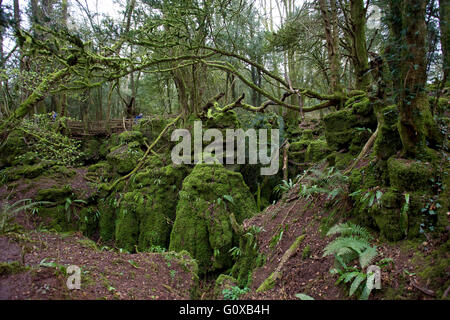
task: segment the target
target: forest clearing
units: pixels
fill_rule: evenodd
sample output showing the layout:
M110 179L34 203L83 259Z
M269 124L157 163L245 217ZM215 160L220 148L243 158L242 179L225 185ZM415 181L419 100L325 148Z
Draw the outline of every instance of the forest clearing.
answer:
M215 300L449 300L450 291L450 163L448 131L450 119L449 38L449 0L149 0L0 0L0 300Z

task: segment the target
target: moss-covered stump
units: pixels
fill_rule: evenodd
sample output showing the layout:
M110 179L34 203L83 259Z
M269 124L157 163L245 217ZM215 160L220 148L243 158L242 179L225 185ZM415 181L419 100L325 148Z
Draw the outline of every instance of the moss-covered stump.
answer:
M135 167L144 154L141 149L139 143L133 141L132 143L113 148L111 152L107 156L107 160L115 172L119 174L126 174L132 171Z
M400 190L409 191L424 191L431 190L432 185L431 180L436 175L431 163L427 163L408 159L400 159L392 157L387 161L390 182L391 186Z
M256 211L256 204L240 173L228 171L218 164L214 165L198 164L191 173L183 182L183 187L179 195L179 201L177 206L176 217L170 240L170 250L179 251L184 249L190 252L198 262L201 273L226 269L232 266L230 251L233 247L238 245L239 240L232 228L229 215L233 212L239 224L245 219L251 217Z

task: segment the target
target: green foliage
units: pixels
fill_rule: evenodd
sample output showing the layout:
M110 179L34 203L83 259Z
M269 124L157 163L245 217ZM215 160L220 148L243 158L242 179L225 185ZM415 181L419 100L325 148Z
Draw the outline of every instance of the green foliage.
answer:
M11 225L12 220L13 220L15 215L21 211L32 210L44 205L51 204L50 202L43 202L45 201L38 202L34 202L30 199L23 199L18 201L13 204L10 204L7 202L2 203L0 207L0 234L4 234L15 230L15 226ZM37 211L31 211L34 213Z
M300 298L298 299L308 301L311 300L315 300L314 298L308 295L301 293L297 293L299 294L295 294L295 297Z
M325 247L323 256L334 255L335 259L335 267L329 272L340 275L336 284L343 283L348 284L352 281L349 290L349 297L353 296L357 291L361 292L359 298L366 301L370 295L372 288L367 287L367 283L373 282L374 278L374 274L365 274L362 270L371 264L377 255L377 247L370 244L372 237L368 231L364 228L349 222L340 224L334 226L328 231L327 236L332 236L338 234L341 235ZM360 268L347 266L355 259L359 260Z
M279 197L281 197L283 193L284 193L292 189L295 185L295 183L291 180L293 179L289 179L289 181L283 180L282 179L282 183L279 184L273 189L273 193Z
M81 150L81 142L62 134L60 130L59 124L66 120L61 118L57 123L53 122L48 114L42 114L40 115L34 115L32 119L23 119L17 128L19 130L25 134L30 152L17 157L18 161L27 160L23 157L30 157L30 153L40 159L52 161L59 165L70 166L74 166L82 164L80 159L84 156Z
M242 289L237 286L232 286L234 287L224 289L222 292L225 301L226 300L239 300L239 297L244 294L248 293L250 290L250 289L246 287L247 288Z

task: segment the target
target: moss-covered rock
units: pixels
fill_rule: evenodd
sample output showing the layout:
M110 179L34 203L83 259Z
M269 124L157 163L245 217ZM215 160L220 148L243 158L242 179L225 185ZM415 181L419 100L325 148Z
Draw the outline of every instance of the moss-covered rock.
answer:
M124 194L123 199L121 199L120 205L117 212L117 216L115 224L115 242L117 247L122 248L130 252L134 252L138 241L139 231L139 220L138 215L136 212L141 200L141 195L136 192L130 192Z
M137 175L134 184L145 197L144 198L141 205L137 208L137 212L140 223L140 230L138 242L139 250L143 251L154 246L160 246L166 248L169 246L170 235L175 218L176 212L176 206L178 198L178 193L181 189L182 182L187 175L189 171L187 167L170 165L162 168L149 170L148 171Z
M128 144L132 142L138 142L140 146L141 145L142 145L144 141L144 137L141 131L125 131L121 133L120 133L118 137L118 140L119 144L123 145Z
M72 195L72 190L70 186L67 185L63 187L55 187L46 189L42 189L38 191L38 193L36 197L36 201L47 201L57 203L64 203L65 200Z
M409 191L423 191L430 190L432 186L430 179L434 177L435 173L431 164L413 160L394 158L396 157L392 157L387 161L390 182L391 186L400 190Z
M313 140L309 145L306 152L306 156L305 158L306 162L317 162L325 158L329 154L330 150L328 147L327 142L323 140Z
M136 142L132 142L132 143L114 148L112 150L107 156L107 160L113 169L115 171L119 174L126 174L132 171L136 166L138 162L143 156L144 154Z
M376 139L374 143L374 151L379 159L386 160L397 153L400 150L402 146L397 124L398 122L398 109L396 105L391 105L381 110L379 116L380 126L378 134Z
M356 157L349 152L345 153L336 152L335 154L335 158L334 165L337 169L342 170L347 168L352 162L355 158Z
M108 197L99 199L98 203L99 219L99 231L100 239L105 243L110 243L114 240L115 232L115 224L118 204L118 200L113 195Z
M22 178L33 179L38 177L44 173L50 164L46 162L42 162L32 165L26 165L11 167L7 168L2 171L2 180L5 182L18 180Z
M229 251L238 244L238 238L232 228L230 214L234 214L239 224L245 219L251 217L256 211L256 204L240 173L228 171L218 164L214 165L198 164L191 173L183 182L183 187L179 195L180 199L177 206L176 217L170 240L170 250L179 251L185 249L198 261L201 274L210 271L221 270L231 267L232 261Z

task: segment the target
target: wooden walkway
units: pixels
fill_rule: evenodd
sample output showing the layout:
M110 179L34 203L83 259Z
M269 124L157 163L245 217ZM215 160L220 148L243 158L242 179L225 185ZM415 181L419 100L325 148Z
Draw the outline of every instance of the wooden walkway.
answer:
M67 121L66 124L67 128L69 129L72 136L108 136L115 133L120 133L126 131L131 131L137 125L133 119L114 119L107 121L90 121L86 122L78 121ZM167 116L145 117L139 120L139 122L155 120L167 119L172 117L165 115Z

